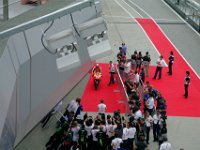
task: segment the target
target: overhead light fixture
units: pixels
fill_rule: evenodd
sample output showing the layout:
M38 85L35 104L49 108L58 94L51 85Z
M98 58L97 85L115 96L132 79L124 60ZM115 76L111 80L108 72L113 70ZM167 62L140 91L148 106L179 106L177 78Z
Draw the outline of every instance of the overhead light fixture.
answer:
M69 29L62 31L58 33L52 35L46 38L47 46L47 48L53 52L60 48L61 48L61 46L67 45L73 43L75 40L73 33L73 31L70 27Z
M66 71L66 70L80 66L81 63L79 57L77 50L77 48L75 40L73 33L73 31L70 27L69 29L63 31L50 36L47 39L46 37L47 48L51 51L56 53L58 57L56 60L58 70L61 71Z
M88 48L88 52L92 60L93 59L97 59L108 55L112 53L110 45L108 39L106 29L107 31L107 27L105 22L103 18L101 17L99 17L92 20L76 26L82 38L83 37L86 41L87 39Z

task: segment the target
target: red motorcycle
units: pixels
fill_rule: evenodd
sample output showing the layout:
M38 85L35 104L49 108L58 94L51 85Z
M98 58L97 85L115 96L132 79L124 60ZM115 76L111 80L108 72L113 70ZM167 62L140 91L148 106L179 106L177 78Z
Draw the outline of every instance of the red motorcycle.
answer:
M98 72L93 75L94 83L94 87L96 91L98 87L102 76L103 75L99 72Z

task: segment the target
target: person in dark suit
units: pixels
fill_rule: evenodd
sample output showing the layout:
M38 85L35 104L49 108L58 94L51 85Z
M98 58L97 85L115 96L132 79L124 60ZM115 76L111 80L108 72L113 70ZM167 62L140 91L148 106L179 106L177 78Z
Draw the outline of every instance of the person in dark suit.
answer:
M172 52L171 50L170 55L168 59L168 74L171 75L172 75L172 66L174 62L174 58L173 51Z
M186 98L188 98L188 89L190 82L190 72L188 71L186 71L186 76L184 80L184 88L185 92L183 96Z

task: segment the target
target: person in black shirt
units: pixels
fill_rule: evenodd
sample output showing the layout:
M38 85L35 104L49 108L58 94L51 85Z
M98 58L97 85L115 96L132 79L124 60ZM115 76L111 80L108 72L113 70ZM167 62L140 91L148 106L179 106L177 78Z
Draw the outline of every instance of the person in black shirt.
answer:
M147 147L147 145L144 141L144 137L141 137L136 144L136 150L145 150Z
M142 61L142 57L143 59L141 51L139 51L137 59L136 63L137 61L136 71L140 72Z
M123 51L122 53L122 47L119 47L119 53L117 55L117 61L122 61L123 60L122 56L124 55L122 55Z
M171 50L170 55L168 59L168 70L169 68L168 73L170 75L172 75L172 66L174 62L174 58L173 51L172 52Z
M80 131L79 129L79 145L81 150L86 150L86 145L87 141L86 143L87 139L86 136L87 138L87 131L85 129L84 124L81 129Z
M141 68L140 77L140 82L143 87L145 80L145 73L144 68Z
M138 55L137 51L134 51L134 54L131 55L132 67L133 70L135 70L137 66L137 61Z
M186 76L184 80L184 88L185 92L183 96L186 98L188 98L188 89L190 82L190 72L188 71L186 71Z
M103 131L103 126L100 126L100 131L97 132L96 137L98 140L98 145L96 145L98 150L106 150L107 146L106 140L107 140L106 132Z
M131 96L133 88L133 83L132 83L130 78L129 78L124 82L125 88L126 86L126 91L129 97L130 96Z
M144 71L146 76L150 75L149 74L149 65L151 60L150 57L149 52L146 52L146 54L143 58Z

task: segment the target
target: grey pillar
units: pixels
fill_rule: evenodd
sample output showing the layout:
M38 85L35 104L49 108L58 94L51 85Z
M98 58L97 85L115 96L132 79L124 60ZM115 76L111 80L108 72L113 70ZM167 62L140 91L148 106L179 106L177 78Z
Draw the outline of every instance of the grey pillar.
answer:
M8 0L3 0L3 18L4 20L8 20L9 18L9 11Z

